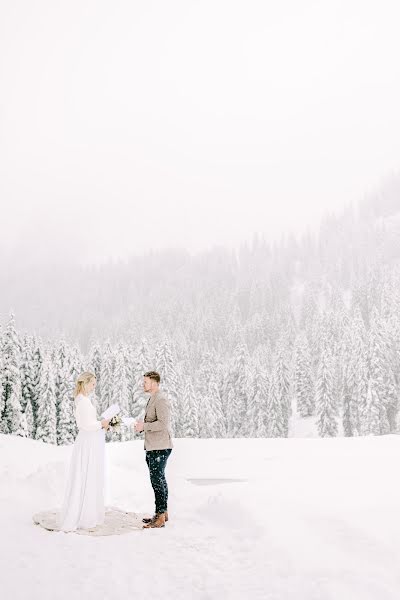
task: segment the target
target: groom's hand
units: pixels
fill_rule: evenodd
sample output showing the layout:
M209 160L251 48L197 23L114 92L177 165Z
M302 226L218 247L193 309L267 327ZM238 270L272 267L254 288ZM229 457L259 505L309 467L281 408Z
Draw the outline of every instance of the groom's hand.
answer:
M144 431L144 425L143 421L137 421L135 424L134 428L137 433Z

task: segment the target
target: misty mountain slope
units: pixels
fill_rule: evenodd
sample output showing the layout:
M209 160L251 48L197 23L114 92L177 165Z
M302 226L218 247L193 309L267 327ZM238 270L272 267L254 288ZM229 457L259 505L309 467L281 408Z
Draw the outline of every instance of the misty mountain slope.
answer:
M400 206L384 210L378 200L361 205L357 215L350 208L338 217L327 217L322 224L318 236L305 235L300 239L289 237L272 246L258 236L234 252L219 247L194 256L182 250L171 250L90 268L56 265L25 270L23 265L3 268L1 274L0 312L7 316L10 309L14 311L22 328L46 336L59 336L64 333L70 340L78 340L85 349L91 339L128 339L153 336L156 329L160 338L180 328L184 331L200 319L205 327L207 320L237 317L242 324L257 312L265 311L272 317L293 302L302 303L301 293L292 295L293 289L302 290L307 282L315 282L321 289L325 283L345 292L366 279L372 268L385 266L391 268L399 264L400 256L399 228ZM294 305L291 310L298 312L299 306Z

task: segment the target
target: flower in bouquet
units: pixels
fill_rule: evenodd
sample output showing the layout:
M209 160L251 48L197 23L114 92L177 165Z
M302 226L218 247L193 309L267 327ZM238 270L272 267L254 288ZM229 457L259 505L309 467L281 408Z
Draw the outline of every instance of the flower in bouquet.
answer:
M109 423L110 427L113 431L120 431L121 419L119 415L116 415L112 417Z

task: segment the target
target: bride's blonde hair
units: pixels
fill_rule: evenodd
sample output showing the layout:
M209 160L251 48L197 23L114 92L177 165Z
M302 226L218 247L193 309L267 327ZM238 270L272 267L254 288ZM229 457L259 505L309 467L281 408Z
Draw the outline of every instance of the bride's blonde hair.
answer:
M74 398L76 398L80 393L84 393L86 385L88 385L92 380L95 376L93 373L89 372L82 372L78 377L76 383L74 394Z

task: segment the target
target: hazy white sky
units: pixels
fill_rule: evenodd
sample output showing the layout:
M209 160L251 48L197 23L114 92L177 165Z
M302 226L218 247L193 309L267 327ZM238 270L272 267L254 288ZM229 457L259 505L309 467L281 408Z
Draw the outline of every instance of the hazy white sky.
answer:
M2 0L0 8L0 249L44 260L48 256L80 256L85 262L170 246L183 246L195 251L216 244L230 244L251 237L254 232L275 236L286 230L299 231L318 222L324 212L358 200L400 164L400 5L396 1L228 0L71 0L62 3L51 0Z

